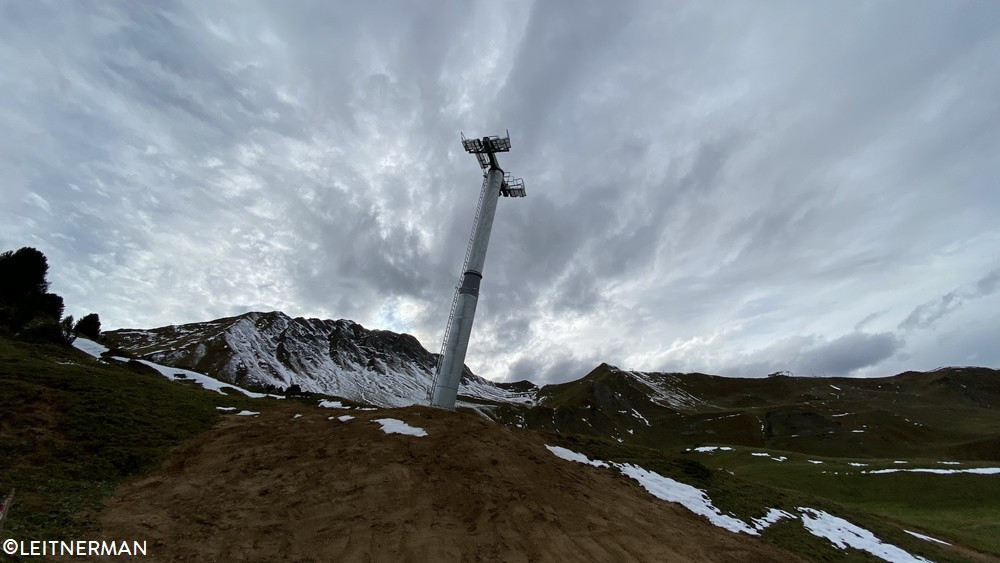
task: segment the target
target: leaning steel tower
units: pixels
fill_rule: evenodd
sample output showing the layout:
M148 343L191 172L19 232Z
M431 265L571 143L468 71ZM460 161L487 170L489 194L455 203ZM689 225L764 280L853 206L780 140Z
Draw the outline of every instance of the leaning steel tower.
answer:
M509 131L503 139L497 136L475 139L467 139L462 134L462 144L466 151L475 155L484 173L484 179L460 279L451 307L429 397L431 406L454 409L464 363L469 344L486 254L499 196L510 197L525 197L524 180L512 178L501 169L496 158L496 153L510 151Z

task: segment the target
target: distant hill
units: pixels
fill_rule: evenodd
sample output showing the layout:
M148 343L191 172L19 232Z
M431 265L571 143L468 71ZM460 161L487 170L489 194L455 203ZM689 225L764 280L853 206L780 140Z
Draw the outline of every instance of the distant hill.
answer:
M649 373L630 371L604 364L577 381L540 388L536 404L530 407L498 406L492 414L502 421L534 429L605 437L623 442L658 448L697 444L731 444L826 455L867 457L932 455L965 459L1000 460L1000 370L970 367L943 368L930 372L909 372L885 378L825 378L803 377L731 378L693 373Z
M252 313L205 322L143 330L125 329L105 332L108 345L134 355L162 364L197 371L246 388L265 391L299 385L303 391L317 392L380 406L404 406L425 402L438 356L429 352L411 335L366 328L352 321L292 318L280 312ZM474 400L521 403L533 400L533 387L525 391L505 388L475 375L465 367L459 394Z

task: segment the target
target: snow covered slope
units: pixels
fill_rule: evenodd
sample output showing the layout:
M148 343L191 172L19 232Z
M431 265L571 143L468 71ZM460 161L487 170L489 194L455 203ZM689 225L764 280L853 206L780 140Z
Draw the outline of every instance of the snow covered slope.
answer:
M427 351L412 335L367 329L352 321L291 318L281 312L253 313L206 322L144 330L125 329L106 333L110 345L156 363L196 371L247 388L271 391L297 384L305 391L319 392L379 406L404 406L424 402L436 362L436 356ZM529 403L535 401L535 388L522 392L511 391L473 374L466 367L459 394L475 399L503 403Z
M252 398L270 397L283 400L285 396L252 392L231 384L226 383L197 372L162 365L146 360L137 360L142 364L152 368L168 379L173 380L186 380L193 381L204 388L225 395L224 388L230 388ZM102 355L110 350L106 346L83 337L77 337L71 344L76 348L90 355L98 360L102 360ZM113 360L128 362L129 358L112 356Z

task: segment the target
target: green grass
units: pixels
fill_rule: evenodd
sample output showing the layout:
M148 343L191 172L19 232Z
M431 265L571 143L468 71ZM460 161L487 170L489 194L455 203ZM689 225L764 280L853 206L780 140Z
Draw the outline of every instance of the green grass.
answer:
M206 391L192 383L172 382L138 363L108 365L101 363L74 349L52 345L27 344L0 338L0 496L16 488L16 497L4 525L3 536L24 539L75 539L90 529L92 516L122 480L155 467L182 441L210 428L218 419L217 405L259 410L269 402L249 399L239 394L225 395Z
M862 470L889 468L901 469L922 467L955 468L936 464L934 460L912 460L907 464L893 464L893 460L863 460L867 467L854 467L847 465L852 459L822 458L823 465L808 464L806 457L787 452L780 452L789 458L787 462L778 463L766 458L756 458L749 455L750 449L739 449L734 452L717 452L709 455L692 453L693 459L732 471L739 477L776 488L797 491L830 500L848 508L917 528L936 538L962 544L1000 557L1000 476L963 474L945 475L900 472L889 474L861 474ZM991 465L987 463L965 463L961 467Z
M797 514L797 507L815 508L845 519L871 531L883 541L934 561L966 561L955 552L915 538L902 531L905 526L925 531L930 535L995 554L991 538L984 541L971 541L981 533L997 535L989 521L1000 513L991 508L978 508L976 497L998 494L987 480L967 491L958 483L937 492L936 500L924 504L920 494L922 483L911 484L901 480L880 494L879 482L865 479L880 478L883 487L898 475L855 475L848 481L820 472L836 465L838 469L850 468L845 461L829 461L821 465L808 464L805 456L796 456L784 462L750 456L751 448L739 448L735 451L704 454L648 448L593 437L550 434L548 440L596 459L634 464L705 491L718 509L746 521L763 516L770 507ZM766 541L816 561L867 561L876 559L868 554L854 550L841 551L826 540L811 535L798 520L781 522L765 530L761 537ZM964 533L951 533L977 516L981 527ZM954 494L951 505L958 518L953 522L947 522L948 513L943 506L949 494ZM910 498L909 505L894 505L889 501ZM922 506L924 511L909 512L909 506ZM940 513L945 521L934 520L934 513ZM902 474L907 477L922 475ZM929 475L940 478L954 477Z
M932 553L931 559L944 560L955 556L901 532L904 527L1000 557L1000 476L912 474L858 475L862 468L847 466L848 461L868 463L867 469L890 467L955 467L936 464L937 460L962 460L964 466L1000 466L1000 371L981 368L955 368L876 379L778 377L757 379L735 379L693 374L652 374L640 379L603 364L581 380L542 388L539 406L504 406L495 410L495 418L510 425L522 421L531 429L578 437L580 449L601 459L631 462L708 491L718 507L744 519L759 516L766 507L808 506L823 509L870 529L885 540L915 553ZM798 524L798 531L766 532L780 536L782 544L819 560L827 556ZM650 401L656 394L637 382L654 381L666 395L700 398L667 408ZM737 452L683 455L684 448L704 444L736 445ZM748 455L754 449L788 456L786 463ZM707 465L709 472L698 472L690 463ZM807 463L809 458L827 461L822 466ZM838 469L853 475L823 474ZM891 463L895 460L909 460L909 465Z
M495 410L496 419L512 425L523 419L527 428L576 437L580 450L605 460L628 461L706 490L719 508L745 519L759 516L766 507L807 506L822 509L872 530L885 541L938 561L956 557L954 549L946 551L901 532L906 528L1000 557L1000 475L944 475L901 473L860 476L861 469L920 467L954 468L935 463L939 460L962 460L962 467L1000 466L1000 371L983 368L954 368L875 379L785 377L740 379L693 374L651 374L638 378L603 364L581 380L541 388L539 405L533 407L507 406ZM766 532L764 538L779 537L778 543L817 560L828 556L799 525ZM684 448L705 444L734 445L738 451L683 455ZM748 455L755 450L788 456L785 463ZM667 398L697 397L665 406L650 400L661 392ZM708 474L692 469L695 462L708 467ZM639 381L652 381L659 390L637 385ZM870 464L865 468L846 465L850 461ZM808 463L807 458L827 461L822 466ZM909 460L909 465L893 464L893 460Z

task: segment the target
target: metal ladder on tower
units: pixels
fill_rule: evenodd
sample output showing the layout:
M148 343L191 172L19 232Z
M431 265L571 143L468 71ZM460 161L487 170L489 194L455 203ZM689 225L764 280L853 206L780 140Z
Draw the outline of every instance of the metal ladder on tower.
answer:
M458 301L460 285L455 286L455 292L447 321L441 346L430 388L427 395L428 402L432 401L434 389L437 385L450 331L454 320L454 316ZM480 219L481 211L484 200L486 194L485 187L489 177L484 173L483 185L481 189L470 237L459 278L460 284L467 270L473 247L473 239Z

